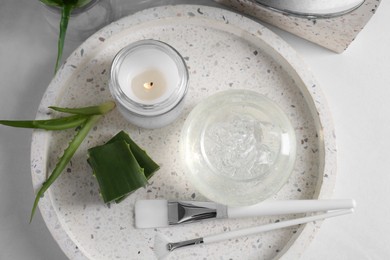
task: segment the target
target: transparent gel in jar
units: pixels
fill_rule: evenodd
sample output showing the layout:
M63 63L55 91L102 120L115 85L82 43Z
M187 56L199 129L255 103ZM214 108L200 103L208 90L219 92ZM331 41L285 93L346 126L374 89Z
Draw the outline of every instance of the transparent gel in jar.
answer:
M279 106L264 96L254 91L248 90L229 90L217 93L207 98L195 107L188 117L182 129L180 148L186 174L197 190L210 200L230 206L239 206L255 204L275 194L287 181L293 169L296 155L296 143L294 130L288 118Z

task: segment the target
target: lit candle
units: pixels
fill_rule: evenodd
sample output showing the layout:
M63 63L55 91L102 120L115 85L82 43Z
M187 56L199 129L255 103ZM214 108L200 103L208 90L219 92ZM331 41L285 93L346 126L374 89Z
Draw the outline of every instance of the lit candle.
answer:
M188 73L185 62L178 52L171 46L162 42L153 40L142 40L129 45L120 51L114 59L111 69L111 75L110 90L118 105L119 110L128 121L138 126L145 128L157 128L165 126L175 120L180 114L182 110L185 96L188 88Z

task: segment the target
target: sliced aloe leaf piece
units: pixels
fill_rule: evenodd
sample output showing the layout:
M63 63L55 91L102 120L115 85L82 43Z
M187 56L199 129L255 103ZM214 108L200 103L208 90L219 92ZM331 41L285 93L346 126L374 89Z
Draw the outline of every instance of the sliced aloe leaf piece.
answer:
M133 193L134 192L130 192L130 193L123 196L115 200L115 204L116 202L117 204L121 202L126 199L129 195Z
M136 159L140 167L144 168L144 172L147 179L150 179L151 177L160 167L146 152L146 151L141 148L132 140L128 134L123 131L121 131L106 143L110 143L115 142L119 140L123 140L130 145L130 149L132 153Z
M105 203L111 202L120 199L124 196L138 189L138 188L146 186L147 180L144 173L144 169L140 167L136 159L131 151L128 143L122 140L109 143L88 149L89 162L97 179L102 197Z
M121 202L127 198L132 192L131 192L127 194L122 196L123 197L118 197L120 198L115 199L115 203L117 203L117 204ZM88 158L87 161L88 163L91 167L92 169L92 166ZM93 170L93 175L96 176L95 170L94 172Z
M131 192L127 194L122 196L123 197L120 197L116 199L115 198L115 203L117 203L117 204L121 202L127 198L132 192ZM90 160L88 157L87 161L91 168L93 169L92 165L91 164ZM93 176L95 176L96 178L96 174L94 170L93 171Z

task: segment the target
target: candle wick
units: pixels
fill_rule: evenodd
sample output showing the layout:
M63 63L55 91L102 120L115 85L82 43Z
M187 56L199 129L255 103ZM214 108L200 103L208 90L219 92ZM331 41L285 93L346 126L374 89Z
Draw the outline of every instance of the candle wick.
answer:
M152 89L154 83L152 82L145 82L147 83L143 83L145 84L143 85L145 89L149 90Z

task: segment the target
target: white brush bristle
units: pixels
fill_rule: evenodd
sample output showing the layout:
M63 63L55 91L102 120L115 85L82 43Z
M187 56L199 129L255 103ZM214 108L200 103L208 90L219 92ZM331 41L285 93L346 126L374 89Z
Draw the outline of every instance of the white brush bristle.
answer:
M164 227L168 226L168 204L167 200L138 200L135 204L135 228L147 228Z
M162 234L161 233L157 233L155 237L154 244L154 248L153 250L158 260L159 259L165 259L170 253L167 246L169 242L168 238Z

